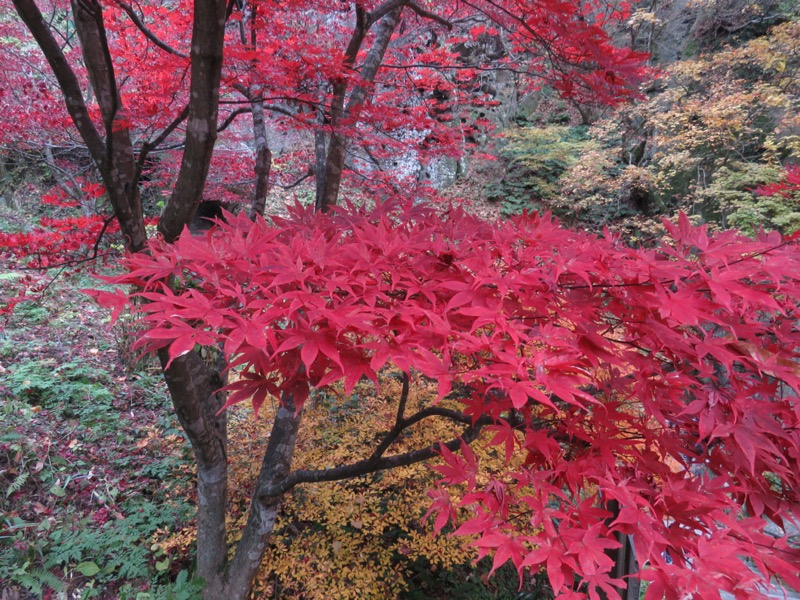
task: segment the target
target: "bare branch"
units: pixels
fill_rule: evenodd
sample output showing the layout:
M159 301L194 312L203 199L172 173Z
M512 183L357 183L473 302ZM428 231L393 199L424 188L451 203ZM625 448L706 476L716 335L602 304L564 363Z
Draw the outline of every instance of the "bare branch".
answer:
M304 181L315 174L313 166L309 166L306 173L298 179L292 183L287 185L283 185L276 183L277 187L284 189L291 189L297 186Z
M110 256L120 254L116 251L111 251L79 259L73 259L45 266L15 266L14 269L20 271L40 271L38 272L48 271L57 268L63 268L86 263Z
M395 441L410 427L427 418L436 416L467 425L461 436L443 445L450 450L456 450L462 441L469 443L475 440L483 427L493 422L491 418L483 416L476 420L460 412L442 407L429 407L421 410L407 418L403 416L409 393L409 382L408 375L404 374L403 384L394 426L384 434L381 440L369 457L351 464L326 469L294 471L282 480L271 485L261 487L258 492L260 499L279 496L301 483L331 482L356 477L383 470L414 464L431 458L437 454L439 443L432 444L424 448L387 457L383 456Z
M398 407L394 428L396 429L402 426L404 419L404 414L409 392L409 375L407 372L403 372L402 386L401 395Z
M136 26L145 36L149 40L158 47L172 55L186 59L190 56L174 48L159 38L148 28L140 17L130 5L119 0L116 0L117 5L125 12Z
M231 113L228 116L217 128L217 132L221 132L228 128L239 115L252 113L252 109L248 107L243 107L235 110Z
M148 154L162 144L175 129L188 117L189 109L188 104L177 117L162 131L160 135L151 142L147 142L143 144L137 161L137 169L136 180L138 180Z
M296 118L299 113L287 107L283 107L279 105L269 104L265 104L264 109L291 117Z
M376 8L372 11L368 13L366 23L366 29L368 30L373 24L377 22L385 16L397 9L400 9L409 4L409 0L388 0Z
M406 6L421 17L435 21L449 30L452 30L453 26L452 22L440 16L425 9L413 2L411 2Z
M103 164L105 160L105 144L96 128L92 122L83 98L83 93L77 78L59 45L33 0L13 0L14 5L20 17L30 31L51 67L63 94L69 114L97 164Z
M98 235L94 244L92 253L91 258L93 259L98 256L99 248L100 244L105 233L110 224L116 219L116 215L112 215L112 216L105 219L102 227Z
M482 417L473 425L466 428L459 437L442 444L438 443L432 444L425 448L375 460L371 457L351 464L333 468L320 470L301 470L295 471L276 485L265 487L259 490L259 498L264 499L279 496L301 483L313 483L337 481L365 475L383 470L412 465L434 457L439 453L439 448L443 446L451 451L456 451L460 446L462 442L469 444L477 438L482 428L492 422L488 417Z

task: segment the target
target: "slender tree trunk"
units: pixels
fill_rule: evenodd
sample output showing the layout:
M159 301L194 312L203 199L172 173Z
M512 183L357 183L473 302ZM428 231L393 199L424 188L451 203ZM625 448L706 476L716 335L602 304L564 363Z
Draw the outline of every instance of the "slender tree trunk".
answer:
M135 252L145 249L147 238L137 180L137 167L106 36L101 3L97 0L72 0L72 8L87 70L100 110L105 130L101 134L90 117L79 81L34 0L13 0L17 12L42 50L57 79L70 115L100 172L124 237L126 251ZM225 522L227 483L227 414L219 412L224 403L224 394L218 391L223 384L218 368L205 363L197 353L191 352L174 360L167 369L168 356L165 350L159 353L164 374L178 418L192 445L197 463L198 508L197 561L198 575L208 583L206 598L229 600L214 591L222 589L227 553ZM174 241L191 218L201 200L216 137L218 108L226 14L226 0L195 0L192 36L190 98L185 149L176 185L159 223L159 230L167 241Z
M158 353L177 416L192 445L197 465L198 522L197 527L197 574L204 580L210 592L222 581L226 564L227 548L225 521L227 490L227 411L219 412L225 402L225 393L217 391L224 384L217 370L205 363L197 353L191 352L174 360L167 369L168 357L165 349ZM204 594L207 599L221 597L211 594Z
M622 600L638 600L640 592L640 580L630 576L638 572L638 567L634 548L630 536L618 532L615 537L620 544L619 548L605 550L606 555L614 561L614 566L610 574L614 578L626 580L627 585L625 589L617 588ZM617 500L610 500L605 503L605 508L612 512L612 516L605 522L610 525L619 515L620 506ZM601 592L601 598L607 598L606 594Z
M180 234L185 224L190 222L202 197L217 134L217 123L226 15L226 0L195 0L191 50L191 76L189 113L187 121L186 140L178 178L158 225L158 229L167 242L173 242Z
M15 9L42 50L55 75L63 94L68 111L98 168L122 232L126 249L134 253L143 249L147 239L142 206L136 181L136 169L129 131L124 125L125 116L116 84L112 61L105 35L101 5L96 0L72 1L72 7L76 27L83 51L84 60L93 88L96 93L105 131L105 139L93 124L84 101L81 86L47 23L33 0L14 0Z
M371 94L371 86L374 81L394 32L399 22L403 7L402 5L387 14L379 23L372 46L360 70L360 78L362 83L354 88L342 115L332 114L332 130L325 167L324 183L321 196L317 197L316 208L323 212L337 203L347 151L347 138L337 129L344 123L352 123L357 119L363 105ZM344 102L344 90L339 94L333 94L338 102Z
M325 117L324 110L318 110L317 127L315 134L315 159L314 172L316 188L315 201L315 208L320 211L321 201L325 185L325 167L327 148L327 138L326 133L323 129L325 125Z
M256 152L254 170L256 177L254 194L249 213L249 219L254 220L259 215L263 216L266 204L266 199L269 189L269 180L272 163L272 155L267 134L263 95L263 90L256 86L234 85L238 90L246 96L250 103L253 123L253 132L255 151ZM240 42L254 52L258 47L257 4L252 4L242 9L242 19L240 23ZM253 69L258 70L257 60L250 63ZM250 31L249 41L246 32L249 25Z
M258 571L270 536L274 528L284 494L273 496L267 495L264 491L279 484L289 475L296 445L297 437L302 416L302 409L298 411L291 396L287 395L282 398L281 406L276 415L251 504L247 522L230 565L223 588L206 594L206 600L246 600L249 596L253 581Z
M142 206L137 183L137 170L131 138L115 77L113 62L106 37L101 4L96 0L72 0L71 4L77 33L82 47L84 59L92 88L95 92L105 129L105 150L103 158L95 157L102 165L100 171L111 203L120 225L127 249L132 252L144 249L147 239Z
M253 220L259 215L263 216L265 208L267 195L269 191L269 180L272 163L272 154L268 142L263 102L259 90L251 90L250 95L253 124L254 139L256 154L254 167L256 178L254 195L249 214L249 218Z

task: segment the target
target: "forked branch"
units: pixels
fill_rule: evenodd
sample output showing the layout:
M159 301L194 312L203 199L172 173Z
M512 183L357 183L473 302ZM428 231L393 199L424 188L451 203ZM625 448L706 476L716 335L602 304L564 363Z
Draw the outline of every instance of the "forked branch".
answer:
M132 7L132 6L124 2L117 0L117 4L129 17L135 25L145 36L149 40L158 47L170 54L184 59L188 59L189 55L174 48L162 40L151 31Z
M279 497L299 484L337 481L365 475L383 470L412 465L437 456L442 445L451 451L457 450L463 442L469 444L477 438L482 428L494 422L489 416L483 416L476 420L457 411L440 407L429 407L421 410L406 418L404 414L409 392L409 384L408 375L404 373L403 384L394 426L382 436L381 441L369 457L354 463L326 469L310 470L296 470L277 483L259 487L258 498L263 501L273 498ZM436 416L445 418L454 422L468 425L459 436L443 444L436 443L420 449L385 457L385 453L402 434L412 426L427 418Z

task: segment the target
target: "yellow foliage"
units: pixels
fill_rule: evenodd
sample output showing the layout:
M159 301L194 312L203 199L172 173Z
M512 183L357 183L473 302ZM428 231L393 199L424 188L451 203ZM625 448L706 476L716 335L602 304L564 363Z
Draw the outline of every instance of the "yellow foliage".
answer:
M471 562L475 557L469 538L432 534L432 524L421 522L430 502L426 494L436 481L435 473L421 463L343 482L301 485L287 495L256 582L255 597L301 598L307 600L393 598L408 588L413 562L423 559L435 569L445 569ZM370 384L359 384L350 398L337 391L315 393L307 404L294 458L294 469L320 469L354 462L368 456L380 438L394 423L401 384L396 376L385 375L378 395ZM246 520L246 512L276 408L265 403L257 420L250 409L241 404L232 411L229 428L230 490L229 531L240 532ZM425 447L440 440L444 441L459 436L459 428L441 418L430 418L421 422L389 449L388 455ZM406 411L408 415L437 401L436 385L421 379L412 383ZM493 435L485 434L472 447L484 467L503 464L502 451L487 444ZM165 551L186 548L194 532L191 527L160 542ZM234 533L230 542L235 542L239 533Z
M731 158L743 159L760 146L769 146L774 156L795 151L796 119L800 89L800 23L788 22L771 29L767 35L755 39L742 46L675 63L669 71L672 82L670 89L651 106L651 122L655 125L657 146L661 155L689 152L695 165L701 163L707 170Z
M559 177L560 196L547 204L566 219L597 230L603 225L622 233L632 243L648 243L663 236L662 217L676 216L679 210L695 215L699 221L751 231L761 226L793 232L800 220L794 199L758 197L752 190L779 180L785 165L800 162L800 22L787 22L770 28L765 34L735 47L728 47L670 64L662 79L663 87L646 102L619 108L612 116L594 125L588 133L594 144L583 146L578 157ZM714 0L697 0L696 7L706 11L729 10L730 2L716 8ZM648 13L633 13L639 25L650 23Z

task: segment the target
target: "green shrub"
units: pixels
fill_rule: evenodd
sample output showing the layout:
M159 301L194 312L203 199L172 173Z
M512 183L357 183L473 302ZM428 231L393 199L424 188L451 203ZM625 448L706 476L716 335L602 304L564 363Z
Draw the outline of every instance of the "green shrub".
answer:
M501 213L506 216L541 207L543 203L558 196L560 192L559 179L564 172L577 161L580 153L596 143L588 139L585 128L554 125L542 127L519 127L505 133L505 144L501 151L501 157L506 161L506 174L500 182L491 184L486 188L487 200L501 202Z

